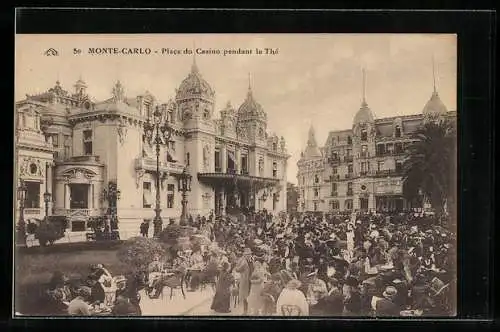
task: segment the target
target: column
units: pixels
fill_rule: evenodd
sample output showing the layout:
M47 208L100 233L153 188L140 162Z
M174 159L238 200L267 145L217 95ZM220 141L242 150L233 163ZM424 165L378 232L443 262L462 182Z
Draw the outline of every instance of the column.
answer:
M226 193L225 189L223 189L221 190L220 199L221 197L220 205L221 211L221 215L225 215L226 213Z
M227 149L225 145L221 145L220 154L221 152L221 168L223 173L226 173L227 171Z
M359 210L360 210L360 197L358 195L354 195L352 198L353 202L353 209L354 211Z
M375 210L375 198L373 193L371 193L369 194L368 203L368 210L370 211Z
M70 187L68 183L64 184L64 209L70 209Z
M95 190L95 186L92 182L90 185L90 192L91 198L89 204L91 209L95 209L95 194L94 196Z
M239 148L236 148L235 151L235 156L236 162L235 169L237 174L240 174L241 172L241 152Z

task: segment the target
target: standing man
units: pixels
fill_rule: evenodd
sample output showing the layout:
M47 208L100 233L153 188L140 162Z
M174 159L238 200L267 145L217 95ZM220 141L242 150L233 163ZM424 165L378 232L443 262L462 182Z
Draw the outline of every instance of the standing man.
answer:
M250 282L250 278L253 272L253 264L251 255L252 253L250 248L245 248L243 252L243 256L239 259L234 270L240 274L239 287L239 301L243 303L243 310L244 310L243 314L246 315L248 311L248 303L247 299L249 295L251 283Z
M140 232L143 237L148 237L149 226L149 222L148 222L145 220L141 223L140 228Z

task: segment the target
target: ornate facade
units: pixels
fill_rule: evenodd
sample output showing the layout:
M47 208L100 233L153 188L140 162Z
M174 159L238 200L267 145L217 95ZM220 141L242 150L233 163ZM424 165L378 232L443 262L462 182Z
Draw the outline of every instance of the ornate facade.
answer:
M402 196L402 167L407 146L414 141L411 134L417 130L423 121L449 117L456 119L456 112L447 110L435 88L430 99L426 104L421 114L376 119L364 97L360 108L355 115L351 129L330 132L324 147L319 147L316 140L314 129L310 128L307 146L298 162L299 211L320 211L327 212L353 210L351 211L399 211L415 207L416 202L407 202Z
M277 212L286 210L286 168L288 157L284 138L267 132L267 114L256 100L250 86L245 100L237 110L228 103L220 112L220 118L215 118L215 92L203 77L194 62L191 71L175 92L175 97L164 103L148 92L132 98L126 95L125 87L118 81L113 88L111 98L96 102L87 95L87 85L81 78L75 83L73 93L64 90L59 82L45 93L27 96L16 104L17 115L17 178L28 182L28 203L24 218L44 217L43 194L46 190L53 195L49 214L69 216L69 232L86 232L88 216L105 215L107 207L104 191L110 181L116 182L121 195L117 203L117 213L122 238L138 235L140 222L154 218L155 192L160 190L162 219L179 218L181 211L181 196L178 190L178 177L186 167L192 178L191 190L188 194L188 213L194 215L207 215L212 211L218 214L230 213L243 208L268 210ZM163 111L172 129L171 140L161 142L159 175L156 170L156 151L151 139L145 135L144 124L158 105ZM160 188L155 188L156 176L160 176ZM50 171L45 174L46 166Z

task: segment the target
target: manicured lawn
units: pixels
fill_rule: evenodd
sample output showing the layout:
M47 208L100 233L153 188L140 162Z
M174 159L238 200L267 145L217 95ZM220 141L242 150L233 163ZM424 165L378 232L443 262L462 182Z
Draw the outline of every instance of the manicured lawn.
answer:
M25 314L31 315L42 314L43 310L43 301L41 301L41 295L46 287L54 271L60 271L66 274L71 279L75 279L85 277L89 274L89 268L91 264L104 264L112 275L126 274L128 267L117 259L118 247L108 249L100 249L59 252L53 250L46 252L18 252L15 258L15 311Z

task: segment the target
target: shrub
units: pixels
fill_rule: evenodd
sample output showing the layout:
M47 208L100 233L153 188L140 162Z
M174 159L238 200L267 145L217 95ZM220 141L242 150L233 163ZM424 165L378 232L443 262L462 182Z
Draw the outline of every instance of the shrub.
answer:
M177 244L177 240L181 237L191 237L195 232L194 228L182 226L175 224L172 225L168 225L159 235L159 239L168 246L172 246Z
M127 265L134 271L142 271L146 270L154 255L157 254L161 256L165 256L166 252L162 244L154 239L142 237L133 237L124 242L121 248L118 250L117 255L118 259L123 263Z
M37 228L35 232L35 238L39 240L40 246L44 247L48 245L48 244L52 245L55 241L60 239L64 237L65 229L59 224L47 222L42 222Z

